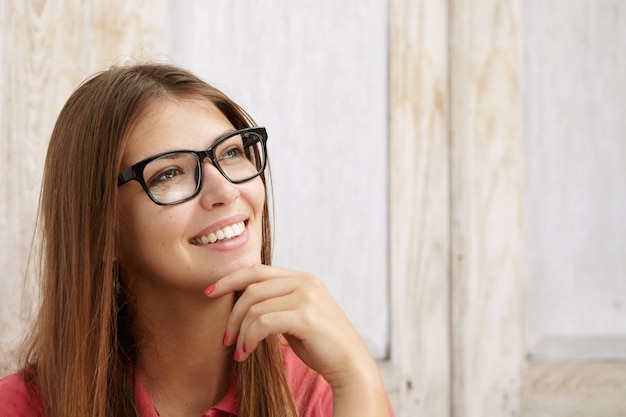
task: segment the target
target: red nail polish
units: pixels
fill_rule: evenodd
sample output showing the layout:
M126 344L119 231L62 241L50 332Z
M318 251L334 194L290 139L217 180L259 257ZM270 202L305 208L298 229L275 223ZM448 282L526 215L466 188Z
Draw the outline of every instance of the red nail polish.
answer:
M234 358L234 360L238 362L240 358L239 355L238 351L236 350L235 350L233 358Z
M217 284L215 283L210 286L204 291L205 295L208 296L212 293L213 293L216 288Z
M228 339L227 331L226 333L225 331L223 337L222 341L222 345L225 346Z
M247 350L245 342L242 347L242 351L243 353L247 353Z

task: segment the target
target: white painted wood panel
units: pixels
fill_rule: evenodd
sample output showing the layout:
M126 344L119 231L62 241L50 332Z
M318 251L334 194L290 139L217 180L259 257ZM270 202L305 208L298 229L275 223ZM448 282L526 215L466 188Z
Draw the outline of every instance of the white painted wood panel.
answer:
M532 363L524 370L522 398L522 416L527 417L620 417L626 415L626 397L624 393L626 385L626 364L622 361L579 361L558 361L546 362L540 361Z
M622 218L626 208L626 86L624 75L626 68L626 4L620 0L580 1L551 0L545 1L532 0L524 3L525 69L526 182L525 191L526 247L527 255L525 288L526 348L530 361L524 373L523 406L524 415L530 417L560 417L576 415L598 417L626 415L626 366L626 225Z
M450 95L451 184L452 352L452 413L453 417L519 416L521 411L520 386L523 360L522 323L523 312L521 295L523 258L522 237L523 146L522 123L521 2L517 0L455 1L450 2Z
M167 54L175 62L191 69L223 90L250 112L257 122L268 128L275 201L275 265L312 272L321 278L351 319L375 357L386 358L389 344L388 266L387 37L387 2L378 0L295 2L279 0L261 2L221 0L208 2L196 0L186 2L184 8L172 0L167 13Z
M449 118L447 3L438 1L420 1L392 0L390 11L390 225L390 253L392 312L391 364L396 372L393 388L399 417L420 416L448 416L451 408L450 319L449 221L450 217L449 156L448 124Z
M527 349L532 358L553 359L626 359L626 223L623 218L626 205L626 2L615 0L544 1L534 0L525 2L526 21L525 25L527 86L526 91L526 192L527 280L525 284Z

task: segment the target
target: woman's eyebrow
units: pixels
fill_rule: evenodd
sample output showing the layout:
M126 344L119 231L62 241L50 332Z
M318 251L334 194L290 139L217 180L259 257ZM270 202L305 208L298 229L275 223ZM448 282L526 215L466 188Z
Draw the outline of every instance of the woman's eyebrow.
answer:
M224 131L211 141L210 144L204 149L208 149L211 147L220 140L238 130L239 129L232 128L230 128Z

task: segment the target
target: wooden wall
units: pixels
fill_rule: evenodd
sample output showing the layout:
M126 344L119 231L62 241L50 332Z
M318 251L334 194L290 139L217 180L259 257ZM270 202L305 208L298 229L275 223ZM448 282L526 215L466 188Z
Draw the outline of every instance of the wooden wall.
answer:
M626 2L610 0L530 0L523 2L525 65L524 114L525 140L525 248L526 252L524 292L526 353L529 359L523 375L522 414L530 416L582 416L605 417L626 415L626 225L623 219L626 208L626 33Z
M450 17L450 76L451 210L451 221L452 387L452 415L467 417L494 416L516 416L520 409L520 370L523 359L522 324L523 310L521 295L523 263L522 231L523 171L522 100L521 21L519 0L452 1Z
M626 14L622 3L610 0L550 1L398 1L391 1L390 30L391 258L393 309L391 362L399 364L395 380L402 415L495 416L522 416L538 417L626 415L624 354L626 317L623 298L626 285L624 222L620 219L626 205L625 81Z
M473 416L515 416L520 414L521 367L523 362L522 324L522 186L523 176L521 20L519 1L398 1L391 1L390 36L391 250L393 310L397 315L392 340L392 362L401 366L399 390L402 415Z
M451 408L451 356L450 251L450 143L449 139L450 105L448 43L448 4L440 1L398 1L390 1L390 89L389 93L390 137L390 269L392 302L391 306L392 320L391 359L393 374L391 388L399 406L398 416L448 416Z

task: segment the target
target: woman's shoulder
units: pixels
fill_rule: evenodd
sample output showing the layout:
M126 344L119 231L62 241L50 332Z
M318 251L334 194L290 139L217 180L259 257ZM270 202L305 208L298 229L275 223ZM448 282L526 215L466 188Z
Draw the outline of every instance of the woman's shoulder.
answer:
M4 377L0 378L0 417L29 417L41 415L41 408L39 404L39 400L34 391L28 389L22 373L15 373Z
M332 415L332 392L329 385L323 377L315 371L308 367L293 351L289 346L282 346L282 354L286 379L292 391L299 413L305 416L323 416Z
M333 401L331 388L324 378L301 361L288 345L281 348L286 378L291 389L297 405L299 415L306 417L331 416L333 412ZM396 414L388 398L390 414L392 417Z

